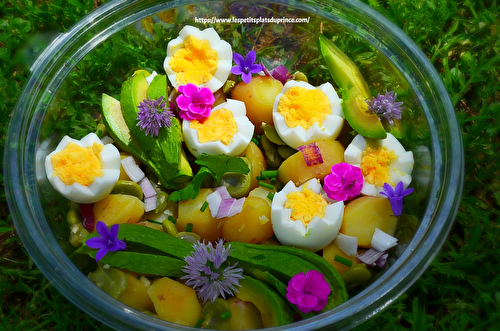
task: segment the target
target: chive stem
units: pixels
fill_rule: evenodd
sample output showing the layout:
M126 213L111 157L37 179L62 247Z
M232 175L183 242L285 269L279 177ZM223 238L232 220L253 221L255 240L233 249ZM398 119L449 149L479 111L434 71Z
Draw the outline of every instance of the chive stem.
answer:
M188 232L192 232L193 227L193 223L187 223L186 228L186 230L184 231Z
M208 206L208 202L206 200L201 207L200 210L202 212L204 212Z
M202 323L203 323L203 320L205 319L201 318L200 318L197 323L196 322L195 328L200 328Z
M176 219L172 216L171 215L166 218L174 224L176 223Z
M255 138L253 137L251 140L254 144L258 146L259 145L259 141Z
M276 170L265 170L261 171L261 176L265 178L277 178L278 176L278 171Z
M267 197L271 202L273 200L274 196L275 195L271 192L269 192L267 196Z
M221 315L222 320L223 319L224 320L230 317L231 316L231 312L229 311L226 312Z
M270 184L260 181L259 180L258 185L265 188L272 189L270 190L274 189L274 186Z
M346 258L336 254L334 258L334 261L338 262L347 266L350 267L352 266L352 261Z

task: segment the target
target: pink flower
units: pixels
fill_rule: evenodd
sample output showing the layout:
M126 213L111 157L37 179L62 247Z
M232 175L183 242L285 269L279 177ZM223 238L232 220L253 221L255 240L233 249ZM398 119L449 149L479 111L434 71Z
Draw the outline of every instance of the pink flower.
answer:
M287 298L291 303L296 305L299 310L304 313L308 313L312 311L319 311L324 308L328 300L328 296L331 292L330 287L323 274L316 270L311 270L304 273L300 273L292 277L287 286Z
M356 196L359 195L363 186L363 177L361 169L358 167L342 162L332 166L331 173L324 178L324 183L323 188L329 198L339 201L345 201L351 199Z
M191 121L192 120L200 120L209 117L215 98L209 88L203 87L199 87L189 82L188 84L179 86L178 90L180 94L176 99L177 105L180 110L179 115L182 119Z

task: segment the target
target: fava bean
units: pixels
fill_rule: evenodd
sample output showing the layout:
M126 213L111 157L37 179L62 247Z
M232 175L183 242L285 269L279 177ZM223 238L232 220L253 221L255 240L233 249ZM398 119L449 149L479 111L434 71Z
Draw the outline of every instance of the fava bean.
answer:
M307 77L303 72L298 71L293 74L293 80L300 81L308 82L308 78Z
M95 272L89 273L88 278L95 284L100 288L110 295L116 299L120 297L126 290L128 286L128 283L125 272L115 268L104 268L103 266L99 266Z
M278 154L285 160L286 159L297 152L297 150L289 146L285 145L286 146L278 146L277 149Z
M274 169L278 168L282 162L283 161L281 157L278 153L277 150L277 146L269 140L266 136L267 135L263 135L261 138L261 143L268 167Z
M77 248L82 246L84 242L86 237L89 233L87 229L80 223L81 224L71 225L70 228L70 232L69 241L72 246Z
M362 263L359 263L351 267L341 274L341 276L344 281L347 292L357 287L365 284L372 276L371 272L367 268L366 264Z
M162 225L163 231L173 236L176 236L179 232L176 227L174 223L168 219L165 219L162 223Z
M119 180L115 185L112 191L113 194L125 194L134 196L141 200L143 199L143 193L142 189L139 184L136 183L132 181L126 180Z

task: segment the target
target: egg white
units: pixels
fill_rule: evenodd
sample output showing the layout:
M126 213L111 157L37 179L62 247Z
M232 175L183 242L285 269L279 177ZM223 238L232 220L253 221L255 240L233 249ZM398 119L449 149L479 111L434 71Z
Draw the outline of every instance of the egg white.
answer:
M414 163L413 153L410 151L406 151L399 141L392 134L388 133L386 139L370 139L358 134L347 147L344 153L344 161L360 168L363 152L368 145L375 147L386 147L388 151L393 150L397 158L390 163L389 168L390 179L393 183L393 187L400 181L402 181L406 189L412 180L411 174L413 169ZM361 194L375 196L379 196L384 197L378 193L383 192L383 186L377 186L364 181Z
M335 202L327 198L325 193L317 179L313 178L297 188L292 181L289 181L281 191L275 194L272 201L271 214L271 219L274 233L282 245L298 247L315 252L325 247L336 238L341 226L344 212L344 205L343 201ZM291 220L291 216L292 210L283 207L287 200L286 195L293 191L301 191L305 185L314 192L323 196L329 203L326 207L325 215L322 219L316 216L306 226L300 221Z
M207 82L198 86L203 87L207 87L213 92L217 91L226 81L230 73L232 65L232 47L228 42L221 40L217 32L212 28L201 30L195 27L187 25L179 32L179 36L168 43L167 48L167 54L163 65L170 83L177 89L179 85L176 74L170 67L169 62L176 52L183 47L184 40L190 35L194 36L200 40L207 40L209 43L211 48L217 52L218 56L218 62L217 69L212 78Z
M80 140L73 139L68 136L63 137L56 149L45 158L45 169L48 180L57 191L69 200L84 204L93 203L102 199L110 193L118 180L120 173L120 154L118 150L114 145L110 144L103 145L101 141L95 133L90 133ZM97 177L88 187L77 183L70 185L64 184L60 178L55 173L51 158L52 155L65 149L70 142L72 142L84 148L91 147L95 143L99 144L104 146L98 157L101 162L103 173L102 177Z
M286 144L293 148L298 148L298 147L318 140L329 139L335 139L340 133L344 123L342 112L341 101L331 83L325 83L317 87L315 87L306 82L290 80L284 86L282 90L275 99L273 106L273 119L275 127L279 135ZM326 96L330 104L331 114L326 116L322 124L315 123L306 130L302 126L290 127L286 124L285 118L278 112L278 105L281 98L288 89L295 86L302 87L310 90L317 89L323 92Z
M246 148L252 139L254 131L254 126L250 121L246 115L246 111L245 104L240 101L232 99L227 99L225 103L220 104L212 109L212 112L224 108L230 110L232 113L237 125L237 131L234 135L232 141L227 145L225 145L219 140L211 142L201 143L198 137L197 130L190 127L191 121L184 120L182 124L182 129L184 137L184 140L189 151L196 157L203 153L212 154L210 155L225 154L231 156L236 156L242 153Z

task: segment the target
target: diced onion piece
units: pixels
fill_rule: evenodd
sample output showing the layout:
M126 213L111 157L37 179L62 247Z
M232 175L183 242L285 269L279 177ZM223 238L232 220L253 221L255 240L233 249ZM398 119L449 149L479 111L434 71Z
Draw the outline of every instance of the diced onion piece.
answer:
M219 191L216 190L210 194L206 197L206 201L208 202L212 218L217 218L217 214L220 206L222 202L222 198L219 192Z
M335 239L335 243L339 249L347 255L350 256L356 256L357 254L358 242L358 238L356 237L350 236L340 233L339 232Z
M110 144L114 143L114 140L108 135L107 135L103 137L102 136L101 141L103 145Z
M378 267L383 268L385 265L388 259L389 254L388 253L384 253L383 255L378 258L376 262L375 262Z
M234 216L242 211L244 202L245 202L245 197L241 197L243 198L238 199L233 203L229 212L228 217Z
M371 242L371 247L379 251L386 251L391 248L395 246L397 243L398 239L392 236L377 228L375 228L375 231L372 237Z
M366 264L368 266L374 266L377 260L385 254L388 254L382 251L379 251L373 248L370 248L370 249L366 251L362 254L357 256L357 257L361 262Z
M148 197L147 196L144 200L145 210L146 213L155 209L157 205L157 198L155 194L154 196Z
M138 183L142 189L143 193L145 198L149 198L153 196L156 196L156 192L154 188L151 183L147 177L142 178Z
M146 77L146 82L147 80L148 85L150 85L154 78L158 73L155 71L153 71L150 75Z
M215 188L215 192L216 190L220 195L222 199L230 199L232 198L228 191L226 186L222 185L220 186Z
M217 213L217 217L215 218L219 219L228 216L232 206L236 200L235 198L231 198L227 199L223 199L220 205L219 209Z
M307 166L311 166L323 163L323 159L319 148L316 143L317 142L312 142L312 143L300 146L297 148L303 155L305 162Z
M144 173L136 163L133 157L129 156L122 159L121 163L125 172L131 180L137 183L146 176Z

